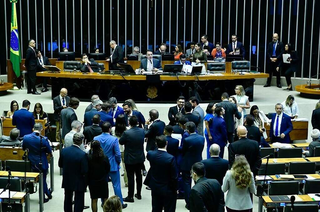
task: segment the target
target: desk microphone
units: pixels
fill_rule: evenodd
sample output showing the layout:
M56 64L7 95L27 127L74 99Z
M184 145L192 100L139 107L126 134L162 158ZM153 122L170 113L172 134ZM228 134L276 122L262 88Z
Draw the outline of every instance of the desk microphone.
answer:
M294 211L294 206L295 196L291 196L290 198L291 204L291 211Z
M262 158L261 159L261 160L269 158L274 156L274 154L272 153Z

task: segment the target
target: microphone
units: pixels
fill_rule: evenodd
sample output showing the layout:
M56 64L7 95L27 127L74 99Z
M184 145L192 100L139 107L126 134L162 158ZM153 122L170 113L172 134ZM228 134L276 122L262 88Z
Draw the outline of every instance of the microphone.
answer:
M8 171L8 175L11 176L11 170L9 166L6 166L6 170Z
M272 153L262 158L261 159L261 160L269 158L274 156L274 154Z
M291 211L294 211L294 206L295 196L291 196L290 198L291 204Z

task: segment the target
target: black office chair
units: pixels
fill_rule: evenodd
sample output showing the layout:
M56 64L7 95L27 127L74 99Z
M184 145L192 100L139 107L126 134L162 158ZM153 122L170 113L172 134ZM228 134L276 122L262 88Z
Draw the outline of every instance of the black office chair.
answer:
M304 194L313 193L320 193L320 180L306 180L305 183L304 190Z
M266 156L271 155L272 158L276 157L274 156L275 154L274 148L268 147L263 147L261 148L260 149L260 153L262 158Z
M312 203L306 204L298 203L293 205L295 206L292 209L291 204L286 204L284 211L285 212L318 212L318 207L319 207L317 203Z
M26 161L26 164L24 160L6 160L5 163L5 168L9 166L11 171L29 172L33 171L31 169L31 165L30 161Z
M320 146L316 146L314 149L314 155L311 156L319 157L320 155Z
M288 173L291 174L314 174L315 172L316 166L315 162L290 162L289 165L289 169Z
M297 181L271 181L269 185L269 195L288 195L299 194L299 182Z
M10 181L11 187L10 185L10 190L13 191L17 191L21 192L22 190L22 184L20 179L18 178L11 178ZM0 177L0 188L4 188L6 187L8 182L8 178L6 177Z
M266 164L261 164L261 166L258 172L258 175L265 175L263 174L270 175L281 174L285 174L285 163L281 163L273 164L269 163L267 168L267 172L265 172L266 170Z
M280 148L278 152L278 158L293 158L302 157L302 148L289 148L291 149Z

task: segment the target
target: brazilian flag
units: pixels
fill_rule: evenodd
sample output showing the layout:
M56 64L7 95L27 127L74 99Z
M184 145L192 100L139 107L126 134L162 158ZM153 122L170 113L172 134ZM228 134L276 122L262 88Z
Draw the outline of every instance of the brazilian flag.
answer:
M10 1L12 4L11 26L11 30L10 49L10 60L12 64L13 68L17 78L18 77L20 76L20 68L21 56L19 40L18 28L17 15L16 6L17 0L10 0Z

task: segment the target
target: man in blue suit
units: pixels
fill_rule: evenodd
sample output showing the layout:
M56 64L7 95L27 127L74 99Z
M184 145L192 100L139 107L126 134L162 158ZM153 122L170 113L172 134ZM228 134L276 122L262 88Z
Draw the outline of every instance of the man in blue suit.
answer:
M101 105L104 103L99 99L95 100L92 104L93 104L93 108L90 111L86 112L85 111L84 118L84 127L87 126L91 126L92 124L92 119L95 114L98 114L101 109Z
M111 104L111 108L108 113L111 117L112 116L114 124L116 122L116 118L121 114L124 114L124 112L123 108L117 105L117 99L114 97L110 97L109 100L109 104Z
M62 186L65 190L64 209L65 212L72 212L72 205L73 193L75 193L74 204L74 212L82 212L84 208L84 193L86 189L86 176L88 172L88 161L87 154L83 151L79 147L82 143L84 139L84 135L81 133L76 133L73 138L74 145L63 149L60 156L59 161L59 167L63 169L63 173Z
M125 113L125 119L128 127L129 121L128 123L129 117L136 116L138 119L138 125L140 128L144 128L145 124L145 119L141 112L132 109L132 104L130 102L126 101L125 101L122 106L123 106L123 109Z
M163 135L164 130L165 126L165 123L159 119L159 113L157 110L153 109L149 111L149 115L150 119L148 120L147 121L145 126L146 130L145 137L147 138L146 142L147 141L146 151L154 150L157 148L155 143L156 137L157 136Z
M196 125L192 122L187 122L186 124L186 128L188 132L190 135L186 138L185 138L182 149L182 158L180 170L182 171L182 177L184 184L184 194L186 203L186 207L188 210L189 206L189 198L191 187L191 182L190 171L193 164L202 160L202 153L204 146L204 137L196 133Z
M164 130L164 134L166 135L167 145L167 152L176 158L174 159L177 160L179 148L179 140L174 138L171 136L173 132L173 127L171 125L167 125Z
M161 61L155 58L153 58L153 54L151 50L147 50L146 56L148 57L143 59L142 58L140 66L141 72L162 72Z
M289 133L291 132L293 128L291 120L291 118L287 115L283 113L283 107L281 103L277 103L275 106L275 109L276 113L272 115L272 119L270 128L270 132L269 137L270 135L271 142L289 143L291 142Z
M22 104L22 108L14 113L12 120L12 125L16 125L16 126L20 131L20 137L22 137L25 135L32 133L32 130L34 126L35 122L34 118L33 113L29 112L30 105L30 101L26 100L24 100Z
M147 152L147 158L150 163L150 169L146 178L144 184L151 188L152 204L152 211L162 211L163 207L165 212L174 212L176 207L176 203L177 195L176 191L177 187L177 169L175 159L173 156L166 152L167 141L165 135L160 136L156 137L156 142L159 149Z
M215 47L214 44L208 41L208 35L203 35L201 38L202 45L202 49L206 49L203 47L207 46L208 48L208 50L203 51L208 55L210 55L212 51Z
M191 62L186 60L186 57L183 53L180 57L180 60L174 62L174 64L181 65L191 65Z
M49 199L44 198L44 202L47 202L52 198L51 191L48 187L46 181L49 166L48 164L47 155L48 153L51 157L52 155L52 151L48 141L47 137L45 137L41 136L41 132L43 129L43 127L41 123L36 123L33 128L34 129L33 133L24 136L23 141L23 145L22 143L23 150L28 150L28 158L31 163L31 167L33 172L42 172L43 174L43 190L44 194L46 194Z
M123 199L121 189L120 178L120 174L119 170L120 168L121 156L118 139L110 134L112 126L109 122L104 122L102 126L102 134L98 136L94 137L94 140L99 141L104 153L106 157L108 157L110 164L110 170L109 175L112 181L114 192L120 199L121 203L122 203L123 207L127 207L123 204Z
M226 124L224 119L223 116L225 113L225 111L223 107L217 107L216 106L215 111L216 116L213 117L212 124L212 132L213 130L212 137L212 142L218 144L220 147L221 148L220 157L223 158L224 153L224 149L226 145L227 141L227 133ZM209 145L208 150L210 146L211 145Z
M244 59L245 57L245 50L244 46L241 42L237 41L237 35L235 35L235 34L231 36L232 43L228 44L226 53L230 55L234 55L239 54L243 56Z
M108 103L103 103L101 106L101 111L98 112L98 113L100 116L101 121L100 125L101 125L105 122L107 121L108 122L113 126L114 126L114 122L115 123L113 118L110 114L109 112L110 112L111 105Z

